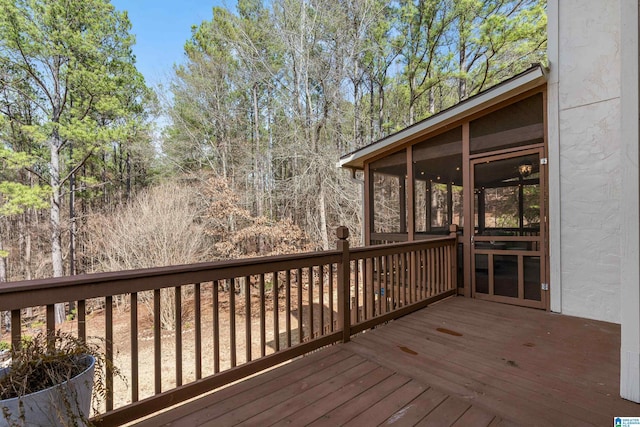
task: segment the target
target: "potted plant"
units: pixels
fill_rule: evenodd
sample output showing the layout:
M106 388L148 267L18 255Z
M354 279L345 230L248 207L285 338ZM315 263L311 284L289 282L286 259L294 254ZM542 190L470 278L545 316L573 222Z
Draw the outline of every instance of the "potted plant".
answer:
M92 395L104 395L104 382L101 376L107 363L98 344L90 344L72 335L58 331L54 334L41 333L29 339L24 339L20 347L11 350L11 362L8 368L0 370L0 426L80 426L89 425ZM94 388L94 373L99 377Z

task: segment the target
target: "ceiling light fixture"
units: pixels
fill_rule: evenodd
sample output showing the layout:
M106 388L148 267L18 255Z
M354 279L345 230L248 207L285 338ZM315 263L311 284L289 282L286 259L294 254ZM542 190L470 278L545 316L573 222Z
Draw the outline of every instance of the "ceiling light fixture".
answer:
M525 163L518 166L518 171L520 175L524 178L529 176L532 174L533 170L533 165L530 163Z

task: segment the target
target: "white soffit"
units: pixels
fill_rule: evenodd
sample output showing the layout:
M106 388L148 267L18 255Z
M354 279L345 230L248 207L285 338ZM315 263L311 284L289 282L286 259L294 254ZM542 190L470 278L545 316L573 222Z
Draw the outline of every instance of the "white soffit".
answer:
M518 95L541 85L547 81L546 72L541 65L537 65L524 72L492 87L445 110L389 136L375 142L340 158L337 166L346 168L363 169L365 161L385 152L390 151L404 144L421 136L435 131L492 106L498 103Z

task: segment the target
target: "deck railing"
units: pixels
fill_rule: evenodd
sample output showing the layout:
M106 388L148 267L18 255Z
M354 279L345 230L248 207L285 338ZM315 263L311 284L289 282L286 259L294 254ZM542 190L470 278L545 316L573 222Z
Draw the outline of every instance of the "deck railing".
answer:
M450 236L412 242L357 248L349 248L347 228L339 226L337 250L330 251L267 257L9 283L0 287L0 311L11 311L11 342L16 346L39 325L24 316L27 310L46 313L45 329L51 332L64 327L86 340L95 336L103 338L105 356L121 369L124 380L106 371L106 382L111 390L93 420L100 425L119 425L207 392L275 365L340 341L347 342L352 335L424 307L433 302L456 293L456 234L453 228ZM59 325L55 321L55 304L75 302L75 319Z

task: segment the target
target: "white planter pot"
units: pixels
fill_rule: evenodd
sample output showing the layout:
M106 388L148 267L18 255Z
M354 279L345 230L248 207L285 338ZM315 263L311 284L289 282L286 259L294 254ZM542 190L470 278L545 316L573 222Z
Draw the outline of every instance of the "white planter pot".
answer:
M80 426L84 425L82 419L88 419L90 413L93 382L94 378L95 360L93 356L86 356L88 362L85 370L70 380L44 390L12 399L0 400L0 427L9 427L20 426L29 427ZM4 376L10 368L0 369L0 377Z

